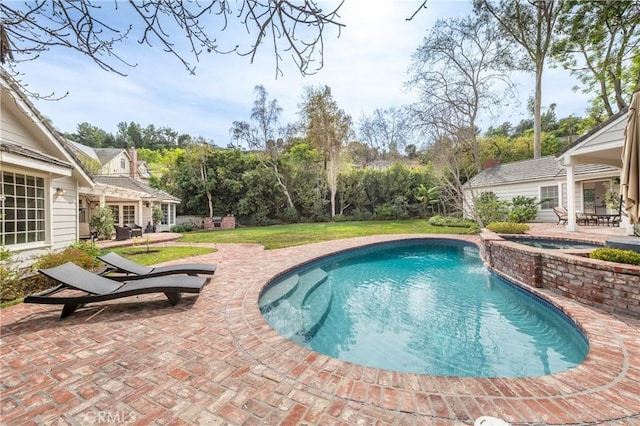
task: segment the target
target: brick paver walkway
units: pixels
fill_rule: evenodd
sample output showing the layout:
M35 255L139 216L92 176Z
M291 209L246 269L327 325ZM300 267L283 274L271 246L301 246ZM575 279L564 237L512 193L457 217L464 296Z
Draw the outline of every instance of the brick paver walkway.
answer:
M545 292L584 328L590 341L590 351L584 363L571 370L543 377L515 379L477 379L406 374L359 366L308 351L279 336L263 319L256 303L261 288L276 274L299 263L327 253L364 244L414 236L403 235L359 238L267 251L256 245L217 245L217 253L188 259L192 262L211 262L217 264L217 274L197 298L187 294L179 304L172 308L162 295L150 295L87 306L65 320L59 320L60 307L22 304L1 310L1 412L3 424L205 424L286 424L402 424L431 425L470 424L480 415L492 415L517 424L602 424L631 425L640 423L640 328L636 322L625 321ZM476 237L455 237L474 241Z

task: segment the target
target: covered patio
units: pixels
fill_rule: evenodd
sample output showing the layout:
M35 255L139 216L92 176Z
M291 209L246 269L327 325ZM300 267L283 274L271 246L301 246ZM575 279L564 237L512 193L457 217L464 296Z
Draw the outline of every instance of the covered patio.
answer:
M586 214L596 218L597 224L612 225L612 219L619 217L619 226L623 231L623 235L633 235L633 229L626 214L620 214L620 209L611 206L606 200L608 192L615 195L619 203L620 183L620 177L595 179L591 182L576 185L575 166L580 165L606 165L614 167L622 171L622 152L624 141L624 131L627 121L627 110L625 109L578 139L573 143L564 148L556 157L566 169L566 182L567 218L566 229L571 232L576 232L578 228L578 216ZM577 191L576 187L580 187L583 191Z

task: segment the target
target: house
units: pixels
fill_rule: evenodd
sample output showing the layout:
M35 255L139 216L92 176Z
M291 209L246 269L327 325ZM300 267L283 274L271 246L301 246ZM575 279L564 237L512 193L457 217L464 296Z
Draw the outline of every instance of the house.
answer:
M586 164L602 164L610 166L618 170L618 174L614 180L619 183L622 166L622 150L624 143L624 131L628 120L627 116L628 108L625 108L566 147L558 153L556 157L567 170L566 177L568 188L576 187L575 191L569 191L567 199L575 201L568 203L569 219L567 225L567 231L576 231L575 210L589 202L591 198L590 187L579 187L572 184L577 181L576 170ZM624 214L620 225L626 228L626 234L633 235L633 228ZM619 194L619 185L610 188ZM597 199L596 206L601 201Z
M546 200L538 206L538 213L535 220L542 222L557 222L558 218L554 212L553 207L569 205L566 178L566 168L561 165L555 156L546 156L538 159L532 159L504 164L498 164L484 170L469 181L464 187L464 211L466 217L473 217L472 211L475 199L483 192L494 192L500 199L511 200L517 196L536 197L537 201ZM575 199L576 206L575 211L595 214L597 210L601 205L607 192L619 190L619 170L611 166L583 164L574 169L575 181L575 193L587 193L586 198Z
M83 229L87 229L92 215L99 206L108 206L114 214L117 224L136 223L144 227L151 219L153 208L157 206L165 213L157 231L169 230L176 222L176 209L180 199L150 187L144 182L136 180L136 154L123 149L97 151L90 147L75 145L63 139L30 101L13 78L0 67L0 245L14 253L14 259L25 265L35 257L48 251L62 249L75 242L83 236Z
M79 218L81 223L88 222L99 205L106 205L111 209L116 223L120 226L133 223L143 226L152 224L152 212L154 207L160 208L163 213L163 218L160 224L156 224L156 232L169 231L176 223L177 207L180 203L180 199L160 190L150 187L145 180L141 179L139 174L141 169L147 176L148 168L141 168L137 159L137 153L135 149L113 148L95 148L71 141L67 141L67 145L75 153L82 163L92 170L92 174L97 188L80 188L80 202L81 214Z
M17 260L25 262L50 250L61 249L78 240L79 232L78 223L79 187L94 188L94 183L89 173L65 147L57 132L39 112L20 89L17 84L4 70L0 68L0 243L16 255Z
M554 206L565 206L568 211L567 230L576 231L576 213L599 214L613 214L617 213L604 201L608 193L619 193L620 172L622 167L621 154L624 138L624 130L626 123L626 110L615 115L600 125L580 137L562 150L557 155L494 166L484 170L469 181L464 188L463 200L465 215L472 218L473 202L480 193L492 190L499 198L509 200L518 195L530 197L536 196L538 200L550 200L540 204L536 220L546 222L557 221L557 217L553 211Z

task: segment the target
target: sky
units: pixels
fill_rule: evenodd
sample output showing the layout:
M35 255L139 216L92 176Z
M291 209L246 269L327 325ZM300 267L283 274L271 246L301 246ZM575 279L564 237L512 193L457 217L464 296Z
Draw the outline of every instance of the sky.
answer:
M135 122L143 126L169 127L176 131L205 138L222 147L231 142L229 131L234 121L248 121L255 96L254 87L259 84L264 86L270 99L276 99L283 109L282 124L297 121L300 100L305 87L327 85L331 87L334 100L357 123L364 114L369 115L375 110L401 106L415 101L415 95L404 89L412 54L437 20L465 16L473 11L469 0L432 0L410 21L406 21L423 1L415 0L345 0L338 21L346 25L339 37L337 31L328 27L324 39L324 67L314 75L303 77L284 52L283 76L276 76L273 48L264 45L252 64L249 57L213 54L202 56L194 75L189 74L178 60L157 46L149 47L137 44L136 36L116 47L119 54L138 66L131 68L122 65L119 69L128 75L123 76L103 70L90 59L72 51L59 49L44 53L36 60L19 64L18 70L23 73L21 80L30 90L41 94L68 95L57 101L34 100L36 107L62 132L74 132L79 123L87 122L115 135L119 122ZM556 102L556 114L559 118L571 115L584 116L588 105L588 96L572 90L577 81L562 69L547 69L543 77L543 107ZM525 116L527 98L533 94L534 75L519 75L514 78L519 84L519 106L511 107L493 120L485 119L481 124L484 128L510 121L516 124ZM220 34L229 41L235 42L238 32L233 28ZM318 1L323 8L330 8L336 2Z

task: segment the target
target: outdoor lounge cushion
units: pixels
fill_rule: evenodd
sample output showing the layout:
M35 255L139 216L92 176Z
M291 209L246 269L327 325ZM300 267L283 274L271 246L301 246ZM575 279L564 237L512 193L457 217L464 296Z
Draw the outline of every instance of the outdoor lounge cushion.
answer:
M197 277L159 277L120 282L90 272L70 262L61 265L53 268L38 270L44 275L60 283L58 287L42 293L28 296L24 299L24 303L53 304L64 304L60 318L68 317L79 307L87 303L104 301L148 293L164 293L173 306L181 299L181 293L199 293L209 278ZM51 297L56 293L70 288L86 292L86 295Z
M108 269L102 274L111 272L131 274L141 277L149 277L158 276L179 274L196 275L200 274L207 275L213 275L216 269L215 265L207 264L181 264L155 267L147 267L131 261L113 252L112 251L97 258L112 267Z

